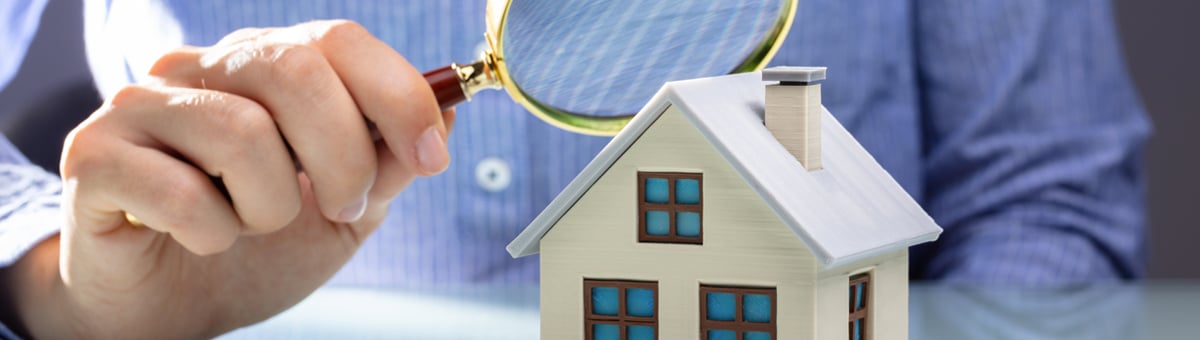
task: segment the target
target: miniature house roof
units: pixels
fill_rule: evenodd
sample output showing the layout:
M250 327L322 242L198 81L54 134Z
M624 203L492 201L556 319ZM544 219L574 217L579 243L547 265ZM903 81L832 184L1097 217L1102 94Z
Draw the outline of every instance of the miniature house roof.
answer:
M507 249L514 258L537 253L541 239L629 147L671 106L675 106L754 190L796 236L800 238L824 267L834 267L936 239L941 230L929 216L826 109L822 108L821 139L823 170L808 171L775 138L763 124L764 84L761 73L756 72L667 83L629 124L616 136L531 224L508 245Z

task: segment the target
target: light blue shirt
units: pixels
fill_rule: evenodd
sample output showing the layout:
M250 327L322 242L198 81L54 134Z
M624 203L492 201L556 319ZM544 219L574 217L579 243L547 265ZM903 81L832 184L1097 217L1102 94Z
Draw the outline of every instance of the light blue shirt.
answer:
M4 88L16 73L22 62L27 49L36 32L41 14L46 5L47 0L25 0L21 1L8 1L0 3L0 17L7 27L0 31L0 55L0 89Z
M994 283L1036 284L1137 278L1144 272L1144 227L1140 149L1150 129L1123 65L1109 2L1082 0L1042 1L880 0L871 1L801 0L793 30L772 65L828 65L829 75L823 89L824 103L908 192L946 229L940 241L913 250L911 272L915 278ZM445 174L417 180L397 198L387 219L331 284L402 287L537 282L537 257L510 259L503 247L531 221L609 140L559 131L533 117L500 92L488 92L460 106L449 144L453 162ZM157 55L179 44L210 45L239 27L284 26L324 17L357 20L419 68L429 70L453 61L467 62L477 55L484 39L483 1L191 0L145 1L87 1L88 56L102 92L109 93L142 75ZM14 228L57 228L59 219L44 217L32 225L0 224L0 244L14 246L0 252L18 254L25 246L5 240ZM54 193L5 183L0 183L15 198ZM10 149L0 159L17 159Z

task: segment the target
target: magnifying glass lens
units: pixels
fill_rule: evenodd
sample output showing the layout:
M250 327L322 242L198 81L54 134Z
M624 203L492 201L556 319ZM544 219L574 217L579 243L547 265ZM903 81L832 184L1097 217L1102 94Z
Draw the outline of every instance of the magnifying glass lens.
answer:
M623 116L636 113L665 82L753 70L765 62L764 40L770 39L778 28L782 11L791 10L787 1L710 0L696 1L622 0L596 1L526 0L510 2L502 32L503 56L513 83L527 98L548 108L575 115L601 117Z
M482 90L504 88L518 102L544 121L569 131L597 135L615 135L665 82L757 70L766 64L777 49L790 26L797 0L694 0L672 1L648 0L491 0L488 4L488 40L492 48L473 64L455 64L424 73L444 110Z

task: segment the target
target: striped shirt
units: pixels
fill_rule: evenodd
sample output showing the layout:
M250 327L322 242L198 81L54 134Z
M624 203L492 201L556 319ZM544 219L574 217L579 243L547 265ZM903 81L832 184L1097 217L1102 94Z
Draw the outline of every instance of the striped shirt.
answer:
M1144 272L1144 226L1140 150L1150 128L1123 65L1109 2L1081 0L1044 1L876 0L868 3L833 0L801 0L791 33L772 64L829 66L829 77L823 86L824 104L945 230L941 240L913 250L911 272L914 278L993 283L1038 284L1137 278ZM511 259L503 249L594 156L609 139L568 133L543 123L500 92L488 92L458 107L457 124L448 141L453 163L444 174L417 180L395 200L388 218L330 284L405 287L537 282L537 257ZM101 92L108 94L143 75L159 54L181 44L210 45L239 27L284 26L315 19L344 18L358 21L422 70L474 59L483 47L484 1L205 0L115 1L86 1L88 55ZM0 222L0 240L15 230L32 226ZM52 231L60 220L45 218L43 223ZM17 158L9 147L0 159ZM29 189L27 195L56 192Z

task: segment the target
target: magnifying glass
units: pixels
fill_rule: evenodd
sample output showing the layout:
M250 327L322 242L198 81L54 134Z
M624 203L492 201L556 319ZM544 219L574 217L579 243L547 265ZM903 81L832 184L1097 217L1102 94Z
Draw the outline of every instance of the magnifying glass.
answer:
M489 0L487 4L487 31L485 35L490 48L476 61L469 64L453 64L424 74L443 110L449 109L485 89L504 89L518 102L539 118L557 127L583 134L609 136L617 134L665 82L669 81L759 70L771 59L790 28L798 0ZM134 225L143 225L136 217L126 213L126 218Z
M452 107L485 89L505 89L515 101L546 122L569 131L593 135L615 135L665 82L669 81L759 70L770 60L786 35L793 19L797 0L593 0L489 0L487 6L487 31L485 35L490 48L477 61L467 64L454 64L424 73L443 110Z

